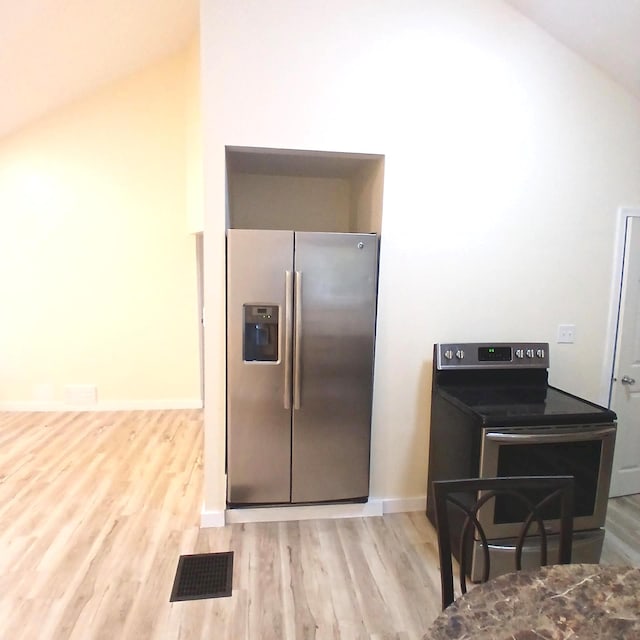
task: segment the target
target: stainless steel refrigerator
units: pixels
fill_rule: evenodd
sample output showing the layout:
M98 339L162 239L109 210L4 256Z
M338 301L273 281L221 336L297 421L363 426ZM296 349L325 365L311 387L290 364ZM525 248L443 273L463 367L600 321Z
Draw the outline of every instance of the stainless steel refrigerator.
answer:
M368 498L371 412L378 261L378 243L376 234L328 233L229 229L227 239L227 499L229 506L350 501L364 501Z

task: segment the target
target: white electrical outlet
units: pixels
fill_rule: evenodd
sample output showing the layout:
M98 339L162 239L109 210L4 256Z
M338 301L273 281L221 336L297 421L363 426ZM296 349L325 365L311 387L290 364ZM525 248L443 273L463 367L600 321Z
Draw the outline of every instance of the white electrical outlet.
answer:
M575 343L576 326L572 324L564 324L558 326L557 343Z

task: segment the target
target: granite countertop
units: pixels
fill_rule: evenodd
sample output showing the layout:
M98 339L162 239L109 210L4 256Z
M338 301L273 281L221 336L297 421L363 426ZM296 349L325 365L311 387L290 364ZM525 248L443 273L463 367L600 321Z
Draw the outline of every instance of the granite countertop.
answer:
M475 587L451 604L434 622L423 640L551 640L568 639L613 640L640 638L640 568L587 564L552 565L531 571L523 571L500 576L489 582Z

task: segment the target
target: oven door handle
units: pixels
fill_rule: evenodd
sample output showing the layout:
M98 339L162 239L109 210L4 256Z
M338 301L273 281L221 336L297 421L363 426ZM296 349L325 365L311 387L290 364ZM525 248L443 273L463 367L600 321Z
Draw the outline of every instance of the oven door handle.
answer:
M491 432L486 433L485 438L494 442L511 443L535 443L558 442L575 442L606 437L615 434L615 427L609 427L600 429L567 433L545 434L527 434L513 433Z

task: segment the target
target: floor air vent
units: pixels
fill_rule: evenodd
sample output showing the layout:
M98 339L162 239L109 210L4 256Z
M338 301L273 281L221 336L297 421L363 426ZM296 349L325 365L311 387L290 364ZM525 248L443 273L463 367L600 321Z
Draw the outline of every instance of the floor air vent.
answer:
M202 599L231 596L232 592L233 562L233 552L227 552L186 555L180 556L171 595L170 602L175 601Z

